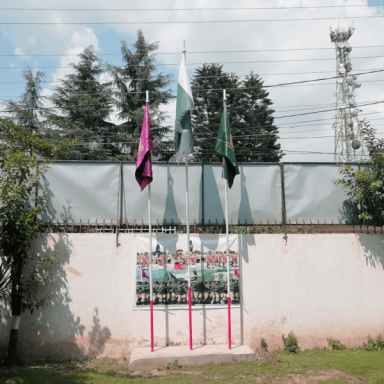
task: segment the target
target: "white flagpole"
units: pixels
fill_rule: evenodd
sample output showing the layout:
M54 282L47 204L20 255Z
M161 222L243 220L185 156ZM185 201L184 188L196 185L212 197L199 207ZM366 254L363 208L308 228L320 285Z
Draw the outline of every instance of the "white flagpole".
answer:
M190 350L194 349L193 348L192 333L192 302L191 287L190 264L190 238L189 215L189 190L188 167L188 154L185 159L185 170L186 192L186 219L187 241L187 253L186 251L188 270L188 295L189 317L189 323L190 345ZM183 54L186 62L186 44L184 40Z
M152 272L152 235L151 212L151 183L149 183L148 186L148 209L149 231L149 258L150 264L149 262L150 286L150 309L151 331L151 352L155 351L154 350L154 343L153 320L153 295ZM146 91L146 103L149 104L149 91Z
M226 232L227 254L227 282L227 292L228 314L228 345L231 350L231 311L230 304L231 306L230 291L230 269L229 260L230 254L229 231L229 224L228 201L228 181L229 180L225 179L225 214ZM226 100L226 91L224 88L223 93L224 115L227 111ZM225 163L224 156L223 159L223 167Z

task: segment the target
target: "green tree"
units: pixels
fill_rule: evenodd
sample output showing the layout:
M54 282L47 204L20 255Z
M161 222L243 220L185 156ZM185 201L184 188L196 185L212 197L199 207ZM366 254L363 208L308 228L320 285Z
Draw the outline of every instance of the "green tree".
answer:
M233 134L236 139L236 143L239 149L237 156L238 162L279 162L282 157L281 146L277 143L278 135L278 129L274 124L273 109L270 108L272 101L268 98L269 94L263 87L263 82L257 74L251 72L242 83L241 92L239 96L239 108L237 112L239 116L237 123L237 127L233 129Z
M20 101L7 100L3 102L6 111L8 111L11 115L10 119L15 123L24 127L31 132L37 133L41 134L43 129L47 127L48 123L46 119L45 120L46 114L44 111L43 106L44 97L41 96L41 84L45 78L45 73L39 71L34 75L31 69L23 70L23 76L26 82L26 86L25 91L22 95Z
M223 89L227 90L227 105L233 137L233 142L237 160L241 162L258 161L262 162L279 161L282 156L280 149L280 145L276 143L278 130L274 124L273 117L274 110L270 109L272 103L268 96L268 92L262 88L263 82L258 76L252 72L242 81L233 73L227 73L223 71L223 66L216 63L204 65L196 69L192 81L192 86L195 104L195 108L192 112L195 148L194 160L207 162L222 161L213 149L223 110Z
M78 64L70 64L75 72L64 77L60 86L56 86L54 95L50 99L60 113L51 112L49 118L56 130L52 130L47 138L57 143L64 139L72 140L77 139L76 149L64 155L65 159L84 160L104 160L110 158L114 158L120 153L117 144L119 138L115 125L109 121L113 105L111 83L100 83L98 78L103 72L100 62L95 53L92 44L79 54L80 60Z
M363 223L369 225L384 225L384 140L375 138L376 130L370 126L370 124L363 120L364 127L362 132L365 136L365 142L370 155L370 159L362 169L356 170L351 166L344 164L339 164L339 171L343 178L335 181L335 184L343 187L347 193L347 199L344 201L352 206L352 213Z
M18 334L18 323L22 312L28 311L32 313L34 309L45 305L49 296L38 297L38 291L48 282L48 272L53 262L53 258L43 256L30 250L31 241L37 238L43 230L43 224L36 221L36 216L47 209L48 203L44 194L37 199L36 194L40 179L46 168L47 160L52 159L71 148L72 143L63 142L57 146L42 139L30 131L7 120L0 119L0 151L1 155L0 170L0 250L10 271L10 293L12 316L12 325L6 362L10 365L15 363Z
M122 141L121 152L126 154L129 159L136 159L139 140L146 101L146 91L149 91L150 103L150 118L152 135L154 140L154 148L152 155L154 159L167 161L172 155L171 150L171 144L167 136L170 131L170 126L164 126L167 116L159 107L169 103L173 96L171 90L167 88L171 82L171 75L165 75L157 72L156 59L156 51L159 46L159 42L149 43L145 40L142 30L138 30L137 39L131 48L122 40L121 47L123 66L117 66L109 65L109 70L113 80L114 92L114 101L118 111L118 118L124 122L119 125L119 133Z
M192 111L192 116L193 136L195 148L195 152L193 157L195 161L213 162L217 161L221 161L221 157L214 150L215 143L223 109L223 89L227 89L227 104L232 132L236 129L236 125L239 116L236 112L240 109L238 103L240 82L238 77L234 73L228 74L223 71L223 66L218 64L203 64L203 66L196 69L191 84L195 103L195 107ZM235 152L237 156L237 142L234 141Z

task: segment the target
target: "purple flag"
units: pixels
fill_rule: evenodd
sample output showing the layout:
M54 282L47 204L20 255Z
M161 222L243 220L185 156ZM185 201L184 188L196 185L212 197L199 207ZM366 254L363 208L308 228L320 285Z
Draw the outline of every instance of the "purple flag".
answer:
M139 184L142 191L148 184L152 182L153 178L152 169L151 154L150 152L153 148L153 144L152 137L150 129L149 118L148 105L147 103L145 110L144 118L141 132L136 165L136 170L135 175L136 179Z

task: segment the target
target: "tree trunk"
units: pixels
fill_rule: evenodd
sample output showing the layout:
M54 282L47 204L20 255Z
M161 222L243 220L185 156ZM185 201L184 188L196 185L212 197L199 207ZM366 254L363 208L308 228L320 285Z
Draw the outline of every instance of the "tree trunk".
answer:
M13 366L16 362L16 355L18 335L18 328L20 319L21 309L21 298L17 291L14 296L12 291L12 321L11 330L8 348L8 351L6 359L6 366Z
M21 278L22 263L21 261L18 263L12 262L11 273L11 282L12 286L11 293L11 303L12 315L11 330L6 361L6 365L9 366L15 365L16 361L16 355L18 335L18 330L21 312L22 306L22 298L20 294L19 289Z

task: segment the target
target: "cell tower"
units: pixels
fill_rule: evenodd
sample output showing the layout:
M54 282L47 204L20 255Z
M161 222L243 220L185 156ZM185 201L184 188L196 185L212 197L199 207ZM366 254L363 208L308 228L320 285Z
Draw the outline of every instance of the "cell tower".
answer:
M335 131L335 139L334 158L335 162L352 162L362 160L364 156L364 141L361 131L363 127L362 123L359 119L358 114L360 111L356 106L354 90L362 85L356 81L357 76L351 75L352 67L351 61L349 55L352 49L348 41L354 32L354 26L347 28L330 29L331 42L335 43L336 53L336 111L335 122L332 124Z

